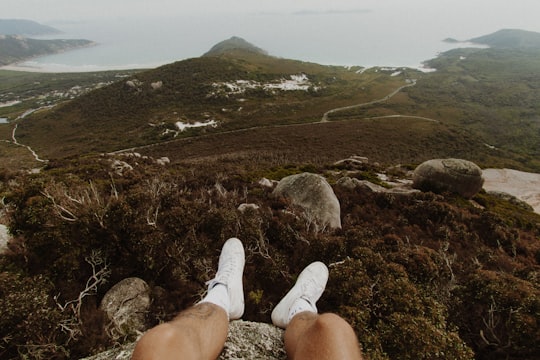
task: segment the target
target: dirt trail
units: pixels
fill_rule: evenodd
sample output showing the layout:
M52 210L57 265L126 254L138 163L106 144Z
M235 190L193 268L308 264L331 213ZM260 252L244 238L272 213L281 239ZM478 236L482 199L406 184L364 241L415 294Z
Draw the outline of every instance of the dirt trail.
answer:
M13 144L27 148L31 153L35 160L42 163L47 163L48 161L49 160L41 159L38 155L30 146L19 143L16 137L16 131L18 127L18 123L16 123L13 129L12 134L12 142ZM16 119L16 121L19 120L23 119L29 115L43 108L38 108L40 109L32 109L27 111ZM42 107L45 108L51 108L51 106L45 106L47 107Z
M406 85L400 87L381 99L375 100L365 103L352 105L333 109L326 112L322 117L321 122L328 122L328 115L343 111L350 110L367 106L387 101L405 88L415 86L416 84L416 80L412 80L412 82Z

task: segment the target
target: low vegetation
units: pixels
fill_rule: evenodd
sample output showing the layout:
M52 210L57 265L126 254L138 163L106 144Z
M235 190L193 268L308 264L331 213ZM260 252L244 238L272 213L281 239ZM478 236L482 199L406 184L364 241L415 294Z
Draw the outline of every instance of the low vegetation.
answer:
M269 313L305 265L316 260L324 261L331 269L329 285L319 304L320 310L337 312L352 324L369 359L465 359L530 358L540 345L537 332L540 307L539 271L538 216L509 204L483 193L474 200L486 208L482 209L454 195L421 194L406 196L393 196L333 186L342 207L343 230L314 233L305 220L283 211L287 204L270 196L270 190L257 184L260 175L275 178L307 170L324 174L332 184L344 173L362 178L384 170L371 163L358 167L293 164L284 157L272 156L273 166L260 166L259 159L224 157L194 165L190 161L165 168L150 159L120 157L134 167L121 176L111 171L111 157L92 157L52 163L41 174L16 177L5 173L2 193L11 231L15 236L8 253L0 258L2 319L0 353L3 358L75 358L113 346L113 339L101 330L108 324L98 306L105 292L124 277L139 276L154 288L154 300L148 318L148 326L171 319L177 312L198 301L216 267L219 250L226 239L235 235L244 241L247 259L245 272L246 320L269 322ZM81 299L90 278L103 269L104 282ZM243 202L259 204L260 210L241 213L236 208ZM394 177L405 173L393 170Z

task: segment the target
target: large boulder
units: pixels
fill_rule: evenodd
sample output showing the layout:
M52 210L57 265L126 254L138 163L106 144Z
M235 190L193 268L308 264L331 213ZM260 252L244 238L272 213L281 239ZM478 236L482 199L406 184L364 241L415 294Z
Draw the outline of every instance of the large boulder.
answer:
M413 187L423 191L432 191L438 193L447 191L456 193L466 198L471 198L481 190L484 180L482 176L482 170L474 163L466 160L458 159L435 159L424 162L415 169L413 177Z
M292 204L303 208L305 218L315 225L315 230L328 228L335 229L341 228L340 208L340 204L332 188L328 183L325 178L319 175L310 173L303 173L286 177L281 180L273 191L274 196L287 198Z
M219 358L220 360L241 359L282 360L286 360L286 354L284 350L283 335L283 330L269 324L263 323L257 323L238 320L230 322L228 336L222 353ZM83 360L129 360L135 347L135 342L113 349L91 357L86 358Z
M126 336L132 336L145 330L145 318L151 302L150 288L144 280L135 277L125 279L116 284L107 292L102 300L100 307L106 314L110 322L110 326L108 330L113 338L118 338Z

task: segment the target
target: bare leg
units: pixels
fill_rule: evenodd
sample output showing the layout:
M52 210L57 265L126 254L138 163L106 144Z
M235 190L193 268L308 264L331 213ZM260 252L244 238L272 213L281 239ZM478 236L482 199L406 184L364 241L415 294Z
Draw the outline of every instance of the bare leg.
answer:
M132 360L158 360L181 359L215 360L222 351L227 336L229 319L240 319L244 311L244 301L242 277L245 260L243 245L237 238L231 238L224 244L219 260L218 270L214 279L209 282L209 289L207 294L200 303L182 312L173 320L149 330L139 341L132 356Z
M205 360L216 359L222 351L227 336L229 319L226 312L219 306L209 303L201 303L182 312L172 321L157 326L146 333L138 342L132 357L133 360L145 360L158 359L163 360L196 359Z
M289 359L293 360L314 359L340 359L347 360L352 359L361 360L362 358L357 338L351 326L343 319L337 315L329 313L319 315L319 314L307 311L298 314L293 317L286 329L285 336L285 349Z

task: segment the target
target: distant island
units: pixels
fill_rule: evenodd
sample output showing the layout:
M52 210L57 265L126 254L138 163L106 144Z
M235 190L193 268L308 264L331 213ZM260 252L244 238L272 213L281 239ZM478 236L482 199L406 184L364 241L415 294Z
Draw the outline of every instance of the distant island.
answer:
M478 37L463 41L452 38L447 38L442 41L452 44L465 43L470 43L482 45L486 45L493 48L506 49L529 49L527 50L535 49L540 50L540 33L516 29L503 29L488 35Z
M49 35L62 33L57 29L28 20L10 20L0 19L0 66L4 66L26 60L36 57L58 53L74 49L96 45L93 41L82 39L71 39L39 40L30 38L26 36Z
M0 34L5 35L24 35L29 36L46 35L59 34L62 32L55 28L35 22L35 21L19 19L0 19Z

